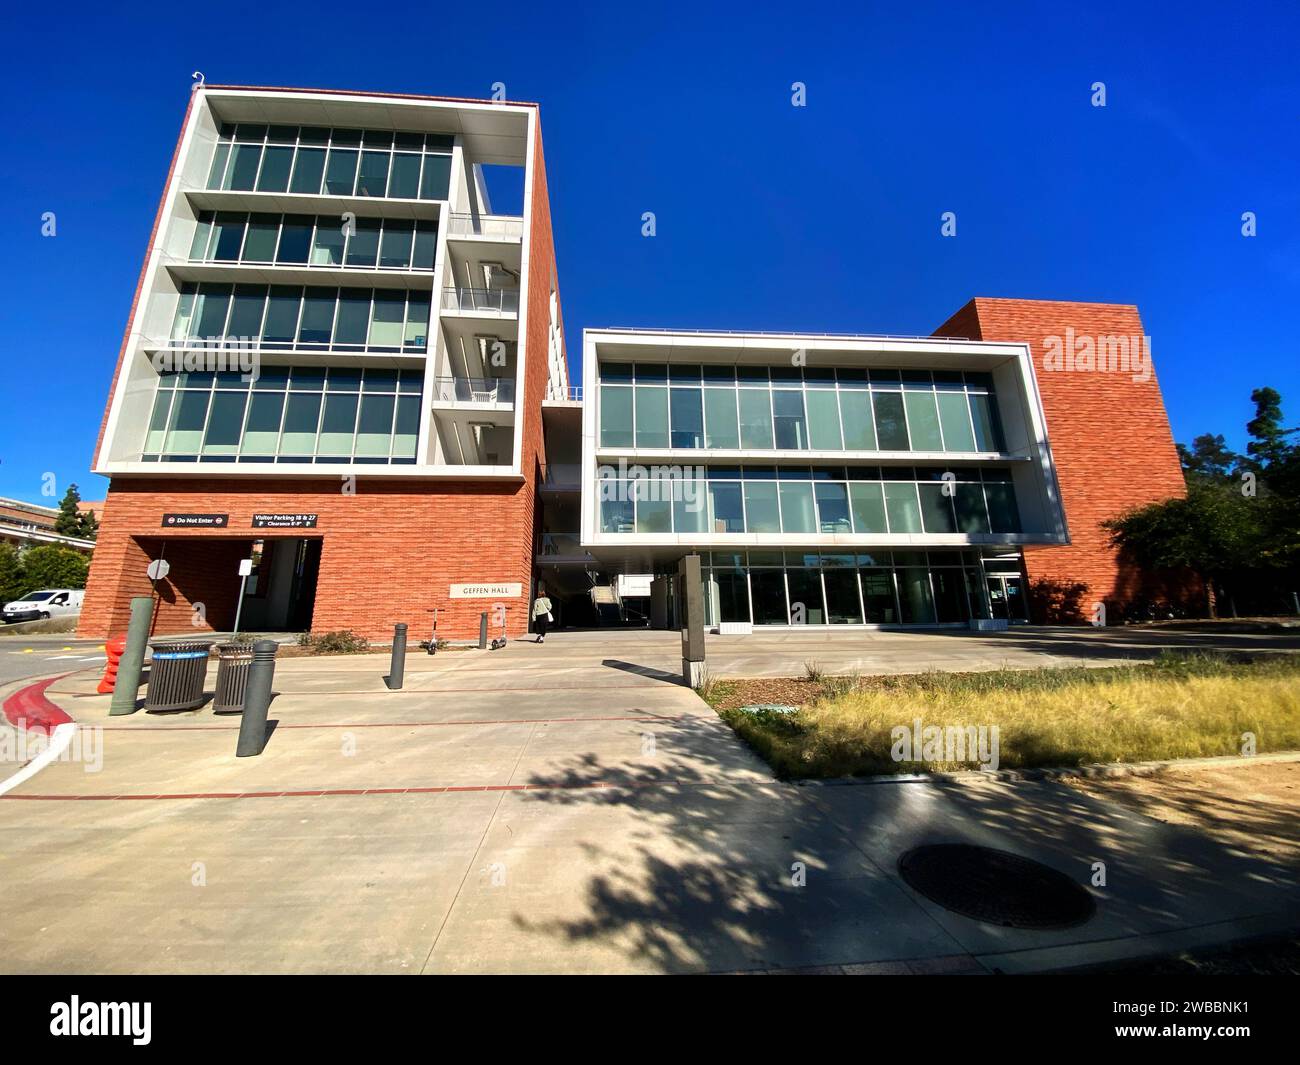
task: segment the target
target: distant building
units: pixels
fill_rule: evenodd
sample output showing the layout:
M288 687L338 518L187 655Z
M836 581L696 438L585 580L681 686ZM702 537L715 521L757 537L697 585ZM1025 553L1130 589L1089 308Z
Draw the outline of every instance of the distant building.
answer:
M0 497L0 542L12 544L21 548L29 546L60 545L91 554L95 545L94 541L59 534L55 530L55 523L59 512L57 507L48 507L8 498ZM102 505L100 502L78 506L81 511Z

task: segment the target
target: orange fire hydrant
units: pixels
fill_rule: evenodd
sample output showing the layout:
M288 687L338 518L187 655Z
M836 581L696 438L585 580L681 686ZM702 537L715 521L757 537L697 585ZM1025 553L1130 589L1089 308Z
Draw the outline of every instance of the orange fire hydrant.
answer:
M120 659L124 653L126 642L126 635L124 634L106 641L105 650L107 662L104 674L96 689L98 693L105 694L114 692Z

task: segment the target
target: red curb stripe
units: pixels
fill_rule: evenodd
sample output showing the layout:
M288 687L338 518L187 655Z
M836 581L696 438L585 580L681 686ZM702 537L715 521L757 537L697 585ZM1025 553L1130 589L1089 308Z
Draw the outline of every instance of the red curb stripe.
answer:
M12 725L25 731L51 733L57 725L74 722L72 718L43 694L54 683L68 674L50 678L25 687L11 695L3 704L3 715Z

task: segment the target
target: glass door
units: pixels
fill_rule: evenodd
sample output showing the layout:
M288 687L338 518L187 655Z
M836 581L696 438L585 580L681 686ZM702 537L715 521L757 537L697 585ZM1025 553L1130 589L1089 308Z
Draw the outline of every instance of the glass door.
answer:
M1028 620L1021 576L1003 576L991 575L986 578L993 619L1021 622Z

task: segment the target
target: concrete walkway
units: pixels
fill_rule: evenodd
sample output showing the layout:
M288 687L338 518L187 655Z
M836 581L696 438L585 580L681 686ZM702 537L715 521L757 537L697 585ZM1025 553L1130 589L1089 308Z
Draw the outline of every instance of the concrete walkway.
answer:
M944 785L930 783L803 786L780 784L693 693L664 677L678 666L676 634L554 635L545 645L409 656L406 691L384 689L385 657L285 659L276 668L275 730L261 757L234 759L238 720L209 712L107 718L108 697L91 694L97 674L75 674L53 684L48 694L84 726L102 728L102 769L57 761L0 800L0 969L10 972L697 972L828 966L837 971L1015 971L1076 965L1220 941L1288 926L1300 902L1294 872L1223 848L1200 836L1052 783ZM920 842L974 841L1032 856L1086 885L1096 860L1108 865L1096 918L1069 932L1027 932L984 925L941 909L910 890L897 875L897 856ZM985 638L927 637L946 646L958 640L970 663L1037 650ZM709 649L716 662L755 654L713 637ZM877 640L834 650L869 661ZM913 661L943 658L918 642ZM791 643L778 670L804 651Z

